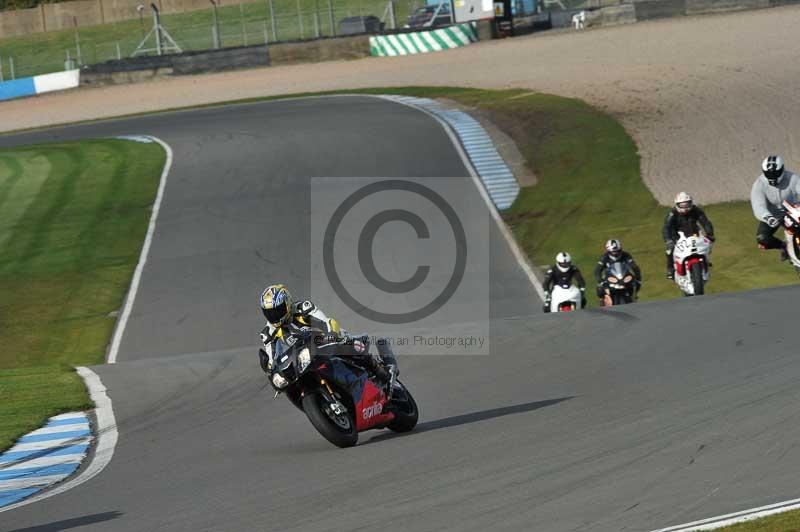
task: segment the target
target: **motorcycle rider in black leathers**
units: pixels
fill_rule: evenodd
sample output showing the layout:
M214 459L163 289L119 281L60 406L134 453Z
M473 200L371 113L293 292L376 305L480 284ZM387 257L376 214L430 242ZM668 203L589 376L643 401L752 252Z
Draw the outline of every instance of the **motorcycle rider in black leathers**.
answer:
M305 326L323 331L325 337L319 340L338 342L342 346L338 356L351 356L353 361L375 374L380 382L389 389L399 374L397 362L388 341L381 339L377 341L378 356L369 353L369 338L365 336L351 337L340 328L337 320L329 318L309 300L294 302L290 293L284 285L276 284L267 287L261 294L260 306L267 323L260 333L263 346L259 351L259 362L262 369L269 377L270 384L279 392L272 381L273 356L276 342Z
M666 257L667 279L674 279L675 274L673 255L674 248L679 238L679 230L687 237L699 233L700 228L711 242L715 241L713 226L701 208L693 204L691 196L685 192L680 192L675 196L674 206L668 213L665 218L662 230L662 235L665 243Z
M543 285L546 295L543 307L544 313L549 313L551 304L551 294L554 286L569 286L573 284L577 285L581 292L581 308L585 308L587 301L585 295L585 281L579 269L572 264L571 257L567 252L559 252L556 257L556 264L548 268Z
M634 300L641 288L642 280L641 270L634 260L630 253L623 250L620 240L616 239L609 239L605 245L605 252L599 259L594 271L597 284L597 296L601 301L605 299L607 284L607 272L614 263L625 263L634 275Z

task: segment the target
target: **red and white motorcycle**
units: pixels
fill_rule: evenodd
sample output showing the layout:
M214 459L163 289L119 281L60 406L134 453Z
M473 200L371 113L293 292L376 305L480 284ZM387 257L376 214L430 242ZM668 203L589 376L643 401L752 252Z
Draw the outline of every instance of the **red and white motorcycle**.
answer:
M787 252L791 262L794 267L796 272L800 275L800 204L786 200L783 202L784 214L783 222L784 226L785 244Z
M709 259L712 243L705 235L693 235L687 236L679 231L679 238L672 253L675 267L674 281L686 296L704 295L705 285L709 280L710 275L709 266Z

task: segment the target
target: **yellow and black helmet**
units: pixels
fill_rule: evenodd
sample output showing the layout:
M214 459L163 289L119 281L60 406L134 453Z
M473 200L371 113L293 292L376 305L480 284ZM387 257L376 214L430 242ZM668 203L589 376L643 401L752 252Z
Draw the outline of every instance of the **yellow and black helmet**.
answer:
M292 305L292 296L286 287L281 284L276 284L268 286L262 293L260 300L260 306L264 315L268 322L275 326L279 326L285 324L291 319Z

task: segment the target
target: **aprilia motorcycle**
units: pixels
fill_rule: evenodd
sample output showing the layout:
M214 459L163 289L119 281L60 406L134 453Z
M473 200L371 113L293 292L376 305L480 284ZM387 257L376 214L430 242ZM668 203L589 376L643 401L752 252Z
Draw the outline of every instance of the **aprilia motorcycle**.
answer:
M399 380L394 382L390 399L373 375L346 355L338 356L343 344L327 341L323 332L312 328L304 328L280 340L275 345L273 383L294 405L305 413L311 423L323 437L338 447L350 447L357 443L359 433L367 430L387 428L396 432L408 432L416 426L418 419L417 405L408 389Z
M703 235L695 235L685 236L683 232L679 232L679 238L674 248L673 257L675 268L674 280L686 296L703 295L706 284L710 278L709 263L709 257L712 245L711 241Z

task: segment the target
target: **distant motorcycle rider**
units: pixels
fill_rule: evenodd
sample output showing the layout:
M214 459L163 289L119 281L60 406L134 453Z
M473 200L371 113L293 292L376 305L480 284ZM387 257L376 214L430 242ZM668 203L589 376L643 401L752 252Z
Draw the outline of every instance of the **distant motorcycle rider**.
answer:
M782 223L784 215L782 205L783 201L787 199L796 201L800 196L800 176L785 169L783 158L777 155L770 155L764 159L761 166L762 172L753 184L751 191L751 205L754 216L759 220L756 238L759 249L781 249L781 260L786 260L788 256L783 242L774 236L775 232Z
M612 266L616 263L622 263L628 267L634 275L635 280L634 285L634 296L639 292L642 282L642 275L639 267L634 260L630 253L624 251L620 240L616 239L609 239L605 245L605 252L599 259L594 271L597 284L597 295L599 299L603 300L606 294L607 282L607 273Z
M263 346L259 351L259 362L262 369L268 375L271 385L274 361L275 343L294 332L298 331L303 327L310 327L324 331L327 340L340 343L342 347L340 354L344 356L351 356L355 362L375 374L382 384L390 385L399 374L398 364L387 341L378 340L377 345L378 355L369 354L369 340L368 336L351 337L341 329L337 321L326 316L313 302L306 300L294 302L289 290L283 284L273 284L263 290L260 299L260 306L267 323L260 333Z
M674 206L668 213L665 218L662 230L662 235L665 243L666 257L667 279L674 279L674 265L673 254L674 248L679 238L679 231L688 236L699 233L700 228L711 242L715 241L713 225L702 209L694 205L692 198L687 192L679 192L674 199Z
M572 264L571 256L566 252L559 252L556 257L556 264L549 267L546 273L543 287L545 291L546 295L543 309L546 313L550 312L551 298L551 294L554 286L569 286L576 284L581 292L581 308L585 308L587 302L585 295L585 281L579 269Z

